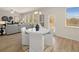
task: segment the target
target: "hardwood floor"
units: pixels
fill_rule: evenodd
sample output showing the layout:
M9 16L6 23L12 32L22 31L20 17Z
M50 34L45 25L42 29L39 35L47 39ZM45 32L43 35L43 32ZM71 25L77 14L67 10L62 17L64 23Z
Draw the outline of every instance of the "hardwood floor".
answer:
M22 41L21 37L21 33L15 33L17 34L10 35L0 36L0 52L26 52L24 51L28 52L29 50L29 46L22 46L21 39ZM53 41L53 45L46 48L45 49L44 51L47 52L79 52L79 41L77 41L70 39L65 38L57 36L54 36Z
M60 37L56 36L55 37L55 41L56 39L55 44L54 51L63 52L71 52L72 50L72 40Z
M56 43L55 41L56 46L55 44L56 47L54 47L55 50L53 51L64 52L79 52L79 41L74 40L66 38L55 36Z
M73 39L72 44L73 42L72 47L72 51L77 52L79 52L79 42L78 41L74 41Z
M19 52L23 51L21 41L21 34L19 33L11 35L0 36L0 52Z

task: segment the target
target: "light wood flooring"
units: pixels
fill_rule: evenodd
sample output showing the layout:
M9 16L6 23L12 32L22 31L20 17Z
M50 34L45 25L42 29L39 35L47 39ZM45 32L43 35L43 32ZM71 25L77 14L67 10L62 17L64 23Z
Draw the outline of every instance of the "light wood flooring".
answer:
M53 36L56 38L52 40L54 41L53 45L54 51L59 52L79 52L79 41L74 40L70 39L57 36Z
M21 37L21 33L15 33L17 34L8 35L0 36L0 52L28 52L29 50L29 46L22 46L21 39L22 41ZM43 51L47 52L79 52L79 41L76 41L74 40L61 37L55 35L53 39L53 45L48 47Z
M0 52L20 52L25 50L22 49L21 38L21 34L19 33L15 34L9 35L0 36Z

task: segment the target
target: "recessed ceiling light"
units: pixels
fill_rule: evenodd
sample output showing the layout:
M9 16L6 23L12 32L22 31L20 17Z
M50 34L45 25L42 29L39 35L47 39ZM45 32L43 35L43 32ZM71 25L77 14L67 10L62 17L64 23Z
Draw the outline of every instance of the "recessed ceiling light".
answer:
M39 15L43 14L41 13L43 12L39 11Z
M38 11L35 11L34 14L38 14Z

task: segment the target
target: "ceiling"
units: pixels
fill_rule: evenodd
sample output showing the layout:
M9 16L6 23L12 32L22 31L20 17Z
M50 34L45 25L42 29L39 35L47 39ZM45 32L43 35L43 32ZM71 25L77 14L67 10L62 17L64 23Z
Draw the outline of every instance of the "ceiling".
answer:
M23 13L28 12L39 9L41 7L2 7L2 9L10 11L13 10L19 13Z

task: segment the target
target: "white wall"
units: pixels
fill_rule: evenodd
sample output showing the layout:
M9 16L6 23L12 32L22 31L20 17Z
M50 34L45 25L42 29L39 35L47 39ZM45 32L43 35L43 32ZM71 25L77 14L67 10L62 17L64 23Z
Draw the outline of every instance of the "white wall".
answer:
M69 38L75 40L79 40L79 28L75 28L65 27L66 13L65 14L66 8L64 7L56 7L58 8L52 7L54 8L41 8L40 10L45 16L45 25L48 26L47 24L47 20L48 21L50 16L54 16L55 18L55 32L56 30L55 34L63 37Z
M0 8L0 19L1 21L1 17L4 16L19 16L20 14L16 12L13 14L10 13L10 11L4 10Z

